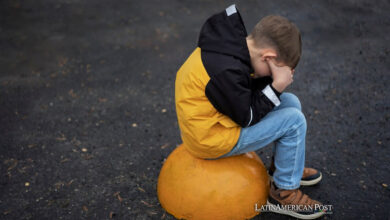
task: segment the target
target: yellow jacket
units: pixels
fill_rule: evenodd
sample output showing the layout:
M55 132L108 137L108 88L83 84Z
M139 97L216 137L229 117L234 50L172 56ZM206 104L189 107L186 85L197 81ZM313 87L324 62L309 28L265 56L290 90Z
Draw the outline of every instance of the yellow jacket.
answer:
M240 126L233 121L227 116L217 111L205 95L205 88L210 79L201 61L201 49L197 47L187 60L181 67L177 73L175 85L175 99L177 116L183 142L189 152L195 156L203 158L215 158L224 154L230 151L236 143L239 137L240 131Z

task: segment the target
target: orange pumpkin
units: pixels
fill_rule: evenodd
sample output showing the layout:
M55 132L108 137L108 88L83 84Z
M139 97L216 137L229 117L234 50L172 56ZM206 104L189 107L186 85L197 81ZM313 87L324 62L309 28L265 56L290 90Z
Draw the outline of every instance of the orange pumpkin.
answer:
M200 219L204 220L209 219L215 220L220 219L249 219L257 215L262 205L266 204L269 188L269 178L265 167L261 160L255 152L214 160L205 160L192 156L181 144L171 153L163 165L158 179L157 188L157 192L160 203L167 212L179 219Z

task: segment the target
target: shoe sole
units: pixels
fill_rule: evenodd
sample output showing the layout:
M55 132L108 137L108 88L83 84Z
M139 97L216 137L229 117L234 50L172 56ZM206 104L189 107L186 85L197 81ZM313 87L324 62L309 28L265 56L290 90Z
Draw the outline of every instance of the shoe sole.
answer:
M312 180L307 181L303 180L300 181L300 185L305 186L311 186L316 184L321 181L322 177L322 173L319 174L321 175L317 178Z
M301 180L300 183L301 186L311 186L316 184L322 180L322 173L319 174L321 175L317 178L309 181ZM270 180L273 181L273 176L271 176L269 175Z
M271 203L267 200L267 205L273 207L272 212L280 214L287 215L297 218L302 219L315 219L320 217L324 215L326 213L322 212L318 212L313 214L307 215L301 214L291 211L280 209L275 205Z

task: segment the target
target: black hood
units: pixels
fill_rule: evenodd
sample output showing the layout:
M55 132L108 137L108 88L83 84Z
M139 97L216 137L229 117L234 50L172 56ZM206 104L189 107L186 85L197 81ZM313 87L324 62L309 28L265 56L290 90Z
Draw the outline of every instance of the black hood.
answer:
M198 45L202 50L206 51L219 53L235 57L239 59L250 67L251 67L250 57L246 41L247 32L240 14L234 5L221 12L210 17L204 24L201 30L199 38Z

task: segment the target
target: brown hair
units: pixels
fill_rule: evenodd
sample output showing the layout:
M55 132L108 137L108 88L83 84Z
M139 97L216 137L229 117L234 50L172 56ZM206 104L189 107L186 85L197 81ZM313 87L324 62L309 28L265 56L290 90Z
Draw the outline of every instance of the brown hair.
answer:
M271 47L277 51L278 55L277 61L282 61L287 65L294 69L297 65L300 59L301 55L301 36L299 30L295 24L291 22L287 19L283 17L274 15L270 15L261 19L256 25L249 36L249 37L253 39L255 43L255 45L261 48L267 47Z

